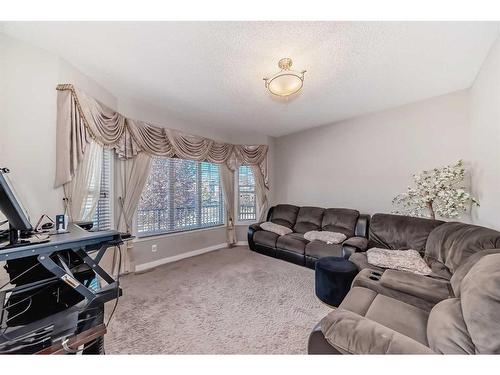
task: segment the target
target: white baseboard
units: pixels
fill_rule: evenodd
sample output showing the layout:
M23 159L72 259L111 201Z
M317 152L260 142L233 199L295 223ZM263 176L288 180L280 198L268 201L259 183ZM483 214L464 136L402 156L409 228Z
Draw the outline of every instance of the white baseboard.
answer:
M236 246L247 246L248 244L248 242L246 241L238 241L236 244Z
M227 247L227 243L223 243L200 249L183 253L173 256L156 260L151 262L140 264L135 266L135 272L140 272L148 270L156 267L161 265L173 262L187 258L203 254L209 252Z

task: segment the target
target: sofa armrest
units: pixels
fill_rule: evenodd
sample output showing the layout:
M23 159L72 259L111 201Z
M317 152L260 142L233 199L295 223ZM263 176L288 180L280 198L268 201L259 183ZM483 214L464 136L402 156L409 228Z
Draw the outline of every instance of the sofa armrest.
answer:
M262 222L259 223L255 223L250 225L248 229L247 236L248 243L249 247L251 250L255 250L255 244L253 239L255 232L262 230L263 229L259 226Z
M380 283L383 287L402 292L436 304L445 299L453 297L450 281L434 278L428 276L418 275L410 272L388 269L381 276Z
M343 245L346 245L351 246L355 248L359 251L366 251L368 244L368 238L356 236L354 237L349 238L343 242Z
M342 243L342 251L344 258L348 259L353 253L367 250L368 242L368 238L356 236L354 237L349 238Z
M329 343L325 338L321 330L321 323L317 323L309 335L308 344L308 354L314 355L325 354L343 354L337 350L331 345Z
M339 309L335 310L326 316L321 322L321 330L329 344L342 353L351 354L436 354L430 348L413 339L374 321L347 310Z
M251 228L254 232L260 230L261 230L263 229L259 226L264 222L258 222L260 223L255 223L250 225L249 227L249 231Z
M355 228L355 236L364 237L368 237L370 215L364 214L360 214L357 221Z

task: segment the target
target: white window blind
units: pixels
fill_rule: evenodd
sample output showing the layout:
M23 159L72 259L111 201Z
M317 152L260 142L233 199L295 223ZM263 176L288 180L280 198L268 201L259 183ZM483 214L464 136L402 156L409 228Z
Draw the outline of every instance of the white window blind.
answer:
M159 157L153 157L151 171L142 194L137 213L137 231L139 236L144 236L190 230L215 226L224 224L224 217L223 198L218 164Z
M251 167L247 166L241 166L238 171L238 216L239 220L243 221L248 220L256 220L256 205L255 182L254 176Z
M101 171L100 192L99 198L96 210L93 220L94 224L94 230L107 230L111 229L112 221L111 189L111 164L113 156L111 150L107 149L103 149L102 167Z

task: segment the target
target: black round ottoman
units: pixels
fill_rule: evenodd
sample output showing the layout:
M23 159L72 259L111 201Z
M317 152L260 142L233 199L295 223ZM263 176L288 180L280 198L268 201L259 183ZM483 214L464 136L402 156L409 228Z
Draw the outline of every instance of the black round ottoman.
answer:
M315 288L316 296L322 301L329 305L338 307L350 289L352 281L358 272L358 270L354 263L341 257L324 257L315 262Z

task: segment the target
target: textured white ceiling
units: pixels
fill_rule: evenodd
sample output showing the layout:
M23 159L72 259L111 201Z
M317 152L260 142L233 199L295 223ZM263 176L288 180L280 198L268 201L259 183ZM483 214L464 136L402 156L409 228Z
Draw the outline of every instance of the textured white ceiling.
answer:
M4 32L60 55L119 97L126 96L148 103L188 123L223 129L254 131L260 134L278 136L470 87L500 29L499 23L475 22L129 22L4 23ZM278 101L266 91L262 78L278 70L277 63L281 57L291 57L297 70L307 70L304 88L298 96L289 101Z

